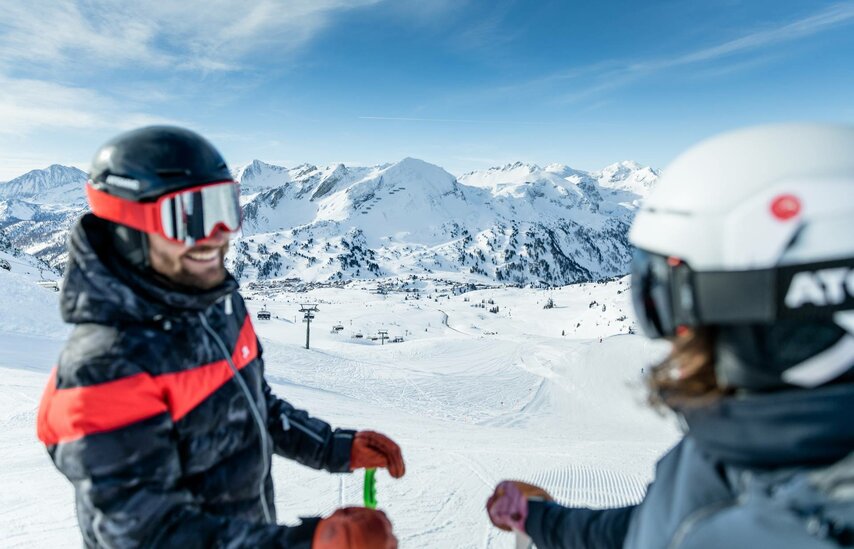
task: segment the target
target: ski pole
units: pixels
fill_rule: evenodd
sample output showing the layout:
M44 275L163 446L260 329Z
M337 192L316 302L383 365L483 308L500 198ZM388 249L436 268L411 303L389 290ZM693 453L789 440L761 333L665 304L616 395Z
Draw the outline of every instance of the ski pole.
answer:
M530 537L523 533L519 532L515 532L515 549L533 549L534 545Z
M515 531L515 549L534 549L534 545L533 541L525 532ZM527 499L530 501L543 501L543 498L539 497L532 497Z
M364 503L364 507L371 509L376 509L377 505L376 493L375 468L367 468L365 471L363 497Z

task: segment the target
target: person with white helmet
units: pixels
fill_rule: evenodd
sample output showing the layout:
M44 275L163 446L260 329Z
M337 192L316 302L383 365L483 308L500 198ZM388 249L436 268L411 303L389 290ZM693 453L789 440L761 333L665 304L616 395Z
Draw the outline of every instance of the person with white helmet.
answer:
M527 533L539 548L704 548L709 547L812 548L854 545L854 126L810 125L772 125L731 132L700 143L676 159L667 169L636 217L629 237L636 248L632 269L633 302L639 323L648 337L669 339L672 353L648 375L651 402L675 410L687 428L683 440L659 461L654 480L641 504L615 509L598 510L561 507L543 489L513 480L500 483L486 505L490 518L497 527Z

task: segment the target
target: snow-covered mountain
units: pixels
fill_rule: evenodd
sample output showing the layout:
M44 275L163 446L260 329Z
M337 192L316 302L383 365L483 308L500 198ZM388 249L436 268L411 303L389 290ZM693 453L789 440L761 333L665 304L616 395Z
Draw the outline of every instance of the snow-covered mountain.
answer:
M654 170L626 162L592 173L554 164L546 168L520 163L465 174L458 179L439 167L410 157L394 164L365 168L303 166L280 174L280 185L249 195L244 202L244 233L230 256L230 265L241 278L258 279L282 277L321 282L390 276L401 277L429 273L514 284L559 285L625 274L630 257L626 234L635 210L657 175Z
M644 196L652 189L659 175L657 171L649 167L644 167L633 161L622 161L608 166L599 172L592 173L600 186L615 192L622 191Z
M246 165L231 170L232 176L236 180L241 182L241 193L244 195L251 195L261 191L280 186L290 181L301 173L301 166L290 170L284 167L269 164L256 159ZM310 169L316 169L312 165ZM291 171L295 172L292 177Z
M87 178L86 173L77 168L54 164L45 169L33 170L8 182L0 184L0 200L15 199L41 204L80 204L85 202L84 184Z
M626 273L630 255L626 234L636 207L657 179L657 172L632 162L620 162L597 172L583 172L558 163L543 167L519 162L455 177L438 166L408 157L396 163L370 167L348 167L341 164L324 167L303 164L292 169L256 161L231 171L240 184L244 217L243 235L235 239L227 262L240 279L294 278L310 282L336 283L354 279L432 275L455 279L521 285L557 285L606 278ZM0 199L0 227L16 246L56 266L64 264L67 229L86 208L82 190L86 175L77 169L54 166L22 176L5 184Z
M68 230L73 222L86 208L84 185L88 175L80 169L54 164L45 169L31 171L8 182L0 184L0 228L14 245L44 261L56 269L61 269L66 257L66 238Z

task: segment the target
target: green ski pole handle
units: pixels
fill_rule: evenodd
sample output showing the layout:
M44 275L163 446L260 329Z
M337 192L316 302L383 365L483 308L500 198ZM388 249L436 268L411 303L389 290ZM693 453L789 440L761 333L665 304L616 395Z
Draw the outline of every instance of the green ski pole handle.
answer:
M376 483L375 478L376 468L369 468L365 470L363 498L364 502L364 507L371 509L376 509L377 505L376 492Z

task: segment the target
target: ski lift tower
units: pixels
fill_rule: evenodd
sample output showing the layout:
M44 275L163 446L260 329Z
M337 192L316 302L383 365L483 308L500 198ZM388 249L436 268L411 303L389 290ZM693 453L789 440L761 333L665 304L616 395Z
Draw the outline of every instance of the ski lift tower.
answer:
M384 345L384 341L388 339L388 331L386 330L380 330L379 329L378 334L381 340L381 345Z
M310 323L315 317L314 313L318 312L318 308L316 304L300 304L300 310L303 314L303 322L306 323L306 341L305 348L309 350L310 334Z

